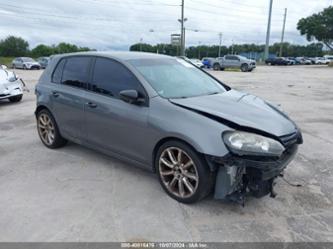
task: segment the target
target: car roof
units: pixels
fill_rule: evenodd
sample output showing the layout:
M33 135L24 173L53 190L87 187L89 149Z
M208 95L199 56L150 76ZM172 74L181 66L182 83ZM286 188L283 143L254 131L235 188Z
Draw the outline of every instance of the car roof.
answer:
M174 57L159 54L144 52L122 52L102 51L90 51L88 52L83 52L71 53L65 54L55 55L55 57L59 57L64 58L62 57L81 56L99 56L112 58L124 61L130 60L141 59L169 59Z

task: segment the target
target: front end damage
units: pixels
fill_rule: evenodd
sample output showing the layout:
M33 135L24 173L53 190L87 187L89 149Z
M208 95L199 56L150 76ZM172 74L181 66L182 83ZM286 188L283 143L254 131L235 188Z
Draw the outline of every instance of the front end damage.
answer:
M0 68L0 99L9 99L9 98L23 95L23 91L27 89L26 88L25 84L22 79L18 78L15 73L6 70L1 67Z
M274 198L276 195L274 188L276 178L283 175L284 170L293 159L297 153L298 145L302 143L302 137L300 132L295 132L297 133L286 136L280 138L281 143L285 146L285 150L280 157L245 156L236 155L231 152L223 157L211 157L207 158L209 162L217 171L216 178L215 191L214 195L215 199L221 199L234 201L244 205L245 197L250 195L259 198L268 195Z

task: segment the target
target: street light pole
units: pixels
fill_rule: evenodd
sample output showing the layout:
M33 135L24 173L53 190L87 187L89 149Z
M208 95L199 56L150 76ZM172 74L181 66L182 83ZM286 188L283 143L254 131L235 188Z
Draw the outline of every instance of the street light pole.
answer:
M180 55L183 56L185 55L185 41L184 32L185 34L184 29L184 0L182 0L181 9L181 21L180 19L181 25L181 48Z
M280 49L279 56L282 57L283 55L282 56L283 48L283 44L284 38L285 28L287 13L287 8L285 8L284 18L281 37Z
M221 57L221 52L222 38L222 32L220 32L219 35L219 46L218 57Z
M268 22L267 27L266 38L265 51L264 55L265 59L267 59L269 55L269 44L270 34L271 24L271 20L272 10L273 0L270 0L269 11Z

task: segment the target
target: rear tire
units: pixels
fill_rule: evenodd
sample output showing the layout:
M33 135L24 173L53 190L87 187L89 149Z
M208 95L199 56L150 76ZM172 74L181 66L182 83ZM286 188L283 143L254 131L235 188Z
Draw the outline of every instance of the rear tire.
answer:
M9 97L9 101L12 102L18 102L22 100L23 95L16 95L18 96Z
M56 122L52 114L46 109L42 109L42 110L38 112L36 117L37 119L37 128L39 136L43 144L47 147L51 149L54 149L62 147L67 144L67 140L62 137L60 133Z
M188 145L179 141L173 140L165 143L160 147L156 155L155 164L160 183L165 192L172 198L183 203L194 203L204 198L211 192L213 187L215 184L215 178L213 172L211 172L204 158ZM172 158L170 155L171 152Z

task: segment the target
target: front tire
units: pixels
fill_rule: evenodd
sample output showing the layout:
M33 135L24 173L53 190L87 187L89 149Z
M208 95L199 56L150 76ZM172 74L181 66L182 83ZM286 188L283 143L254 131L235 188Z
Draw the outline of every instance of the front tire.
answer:
M39 136L43 144L47 147L53 149L63 147L67 142L67 140L62 137L59 131L58 127L54 118L50 112L46 109L43 109L37 113L37 128Z
M183 203L194 203L204 198L211 192L214 181L213 174L210 170L204 158L188 145L182 142L176 141L169 141L162 145L159 149L156 156L155 163L160 183L167 194L174 199Z
M242 64L240 68L242 72L247 72L249 69L248 65L246 64Z

